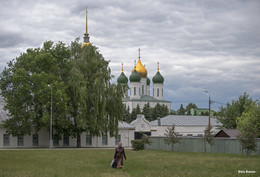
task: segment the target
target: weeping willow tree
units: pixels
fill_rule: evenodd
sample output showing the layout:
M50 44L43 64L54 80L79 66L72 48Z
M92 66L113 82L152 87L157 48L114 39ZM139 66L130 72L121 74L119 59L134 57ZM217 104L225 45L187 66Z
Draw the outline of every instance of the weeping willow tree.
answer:
M82 132L87 132L94 136L107 135L108 133L112 136L116 136L118 133L118 121L123 120L124 108L122 101L126 88L124 86L111 84L112 75L109 66L109 61L105 60L103 56L99 52L95 46L89 45L82 47L77 40L71 43L71 65L70 76L68 80L68 85L67 94L70 100L68 103L71 108L71 116L72 122L70 130L72 135L77 137L77 148L81 145L80 136Z

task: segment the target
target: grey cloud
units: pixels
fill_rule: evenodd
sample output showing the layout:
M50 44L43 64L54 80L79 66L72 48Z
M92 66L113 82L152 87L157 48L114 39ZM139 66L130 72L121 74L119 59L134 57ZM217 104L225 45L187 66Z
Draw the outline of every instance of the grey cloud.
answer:
M4 48L15 47L20 44L24 42L24 40L23 36L22 36L18 33L17 32L5 31L0 30L0 48Z
M202 1L162 0L127 1L115 0L108 1L102 0L95 0L83 1L79 0L65 1L61 0L55 1L37 1L29 0L21 1L15 0L11 1L3 0L0 6L0 24L2 28L0 32L0 70L4 67L4 63L17 56L28 47L39 47L45 40L62 41L68 43L78 36L82 39L85 25L85 9L88 5L89 15L89 30L91 42L98 47L105 58L111 60L110 66L113 74L117 77L120 73L121 67L121 62L124 62L126 76L129 76L133 65L133 60L137 59L137 48L142 48L141 57L148 70L148 74L151 80L156 71L156 62L160 61L160 70L165 78L165 97L173 102L174 108L179 107L179 103L190 101L197 102L202 106L207 106L207 97L200 90L204 88L209 89L217 100L224 103L237 97L245 91L257 99L260 95L260 86L258 82L260 74L259 62L260 50L260 33L259 29L260 3L256 0L249 1L235 0L228 1L222 0Z

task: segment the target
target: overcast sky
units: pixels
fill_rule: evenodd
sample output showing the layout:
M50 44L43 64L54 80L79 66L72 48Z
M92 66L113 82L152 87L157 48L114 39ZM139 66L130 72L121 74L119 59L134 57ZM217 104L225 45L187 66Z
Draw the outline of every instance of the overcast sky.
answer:
M260 0L246 0L194 0L190 1L178 0L91 0L84 1L80 0L1 0L0 7L0 73L9 61L18 56L28 48L40 47L45 40L62 41L68 44L77 37L83 38L85 26L85 9L88 8L90 42L97 46L105 58L111 61L110 65L115 82L121 71L121 65L123 61L125 74L129 77L134 64L134 60L138 60L138 48L141 48L141 60L148 70L148 76L151 80L156 72L156 62L160 61L160 72L165 77L164 88L164 98L172 102L172 109L178 109L182 103L185 107L189 102L195 103L200 107L208 107L208 95L202 92L206 88L211 94L212 100L223 103L230 102L246 92L254 99L260 99ZM217 111L220 104L214 103L213 108Z

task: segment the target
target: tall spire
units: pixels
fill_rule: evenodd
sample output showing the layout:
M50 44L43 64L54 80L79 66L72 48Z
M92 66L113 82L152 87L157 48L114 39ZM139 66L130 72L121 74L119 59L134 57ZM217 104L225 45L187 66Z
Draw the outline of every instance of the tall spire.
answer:
M87 18L87 14L88 12L86 8L86 27L85 31L86 29L84 36L84 43L82 44L86 43L84 44L89 44L89 38L88 29Z
M123 71L123 62L122 64L122 73Z
M88 27L87 23L88 25L87 20L87 14L88 12L86 7L86 29L84 36L85 35L86 36L90 35L88 33L88 29L87 28Z
M159 62L157 62L157 70L159 73Z
M138 51L139 61L140 59L140 51L141 51L139 47Z

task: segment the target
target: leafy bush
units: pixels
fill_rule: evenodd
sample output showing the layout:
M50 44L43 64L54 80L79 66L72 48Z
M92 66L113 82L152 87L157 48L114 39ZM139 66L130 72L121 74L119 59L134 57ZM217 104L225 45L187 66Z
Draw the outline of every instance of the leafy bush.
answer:
M136 139L138 140L133 140L131 141L133 150L138 151L139 150L143 150L144 148L144 141L141 139Z

